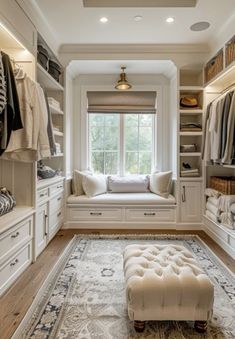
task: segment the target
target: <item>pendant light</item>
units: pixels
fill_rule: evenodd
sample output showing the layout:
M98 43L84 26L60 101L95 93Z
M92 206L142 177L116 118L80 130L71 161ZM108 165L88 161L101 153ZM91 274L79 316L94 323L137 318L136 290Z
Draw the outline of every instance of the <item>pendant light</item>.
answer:
M120 73L120 78L117 83L115 87L118 90L128 90L132 87L131 84L129 84L126 78L126 74L125 71L126 67L121 67L122 71L122 73Z

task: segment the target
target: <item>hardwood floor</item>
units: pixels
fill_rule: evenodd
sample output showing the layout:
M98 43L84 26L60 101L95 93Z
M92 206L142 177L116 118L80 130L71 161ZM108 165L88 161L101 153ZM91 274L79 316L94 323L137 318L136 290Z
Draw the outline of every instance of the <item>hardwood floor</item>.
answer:
M150 230L136 230L132 231L122 230L80 230L61 230L38 258L36 262L29 267L21 276L17 281L6 293L0 300L0 339L10 339L12 335L20 323L35 297L38 291L51 269L62 253L66 246L72 238L74 234L121 234L135 233L142 234L150 233L153 234L198 234L201 238L227 266L235 274L235 261L230 257L210 238L202 231L194 232L190 231L186 232L184 231L160 230L156 231Z

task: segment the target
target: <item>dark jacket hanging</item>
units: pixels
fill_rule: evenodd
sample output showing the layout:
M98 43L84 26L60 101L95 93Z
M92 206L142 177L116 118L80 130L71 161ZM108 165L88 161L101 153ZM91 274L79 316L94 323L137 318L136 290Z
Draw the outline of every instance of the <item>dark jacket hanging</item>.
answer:
M4 153L5 149L6 149L10 139L11 133L13 130L17 130L23 128L20 111L19 102L13 70L11 64L9 56L1 51L2 58L2 62L3 66L6 85L7 97L7 103L3 111L0 115L0 157Z

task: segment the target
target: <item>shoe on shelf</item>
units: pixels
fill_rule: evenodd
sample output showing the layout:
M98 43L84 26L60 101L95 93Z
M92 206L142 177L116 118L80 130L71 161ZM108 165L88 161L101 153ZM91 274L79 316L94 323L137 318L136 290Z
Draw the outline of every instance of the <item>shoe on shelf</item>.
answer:
M184 163L182 164L184 168L189 169L191 169L191 166L187 163L182 162Z

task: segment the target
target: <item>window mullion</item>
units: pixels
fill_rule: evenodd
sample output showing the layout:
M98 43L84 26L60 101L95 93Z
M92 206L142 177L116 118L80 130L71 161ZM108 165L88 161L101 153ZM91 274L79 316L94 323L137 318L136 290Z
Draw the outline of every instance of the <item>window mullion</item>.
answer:
M119 154L119 173L122 177L124 175L125 171L125 137L124 128L125 130L125 125L124 120L125 116L124 114L120 114L120 136L119 145L120 149Z

